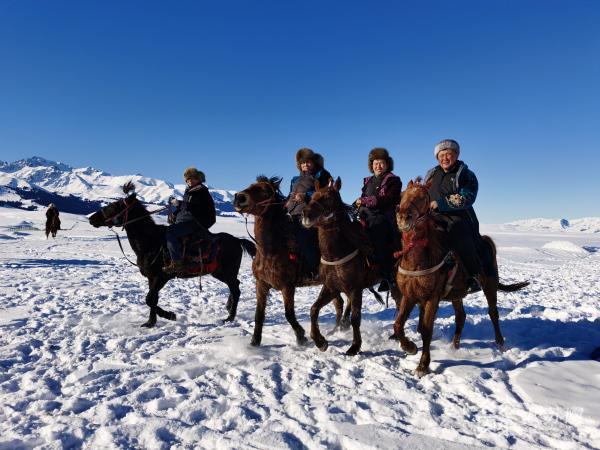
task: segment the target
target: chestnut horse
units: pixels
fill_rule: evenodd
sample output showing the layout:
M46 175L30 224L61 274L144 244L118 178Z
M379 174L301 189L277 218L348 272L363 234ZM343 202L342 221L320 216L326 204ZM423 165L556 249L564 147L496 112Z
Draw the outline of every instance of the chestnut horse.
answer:
M366 236L362 231L360 223L350 219L350 207L344 204L340 196L341 182L339 176L335 182L323 188L316 184L317 191L313 195L308 205L304 208L302 222L305 227L317 227L321 254L320 277L323 281L323 287L311 310L311 337L320 351L325 351L329 344L319 331L318 318L321 309L342 292L348 297L351 305L351 323L353 330L353 341L346 354L355 355L360 351L362 340L360 330L362 299L362 291L383 280L381 274L376 270L367 264L367 247ZM399 307L400 293L396 286L391 286L391 293Z
M272 288L282 292L285 311L285 317L294 330L298 345L307 343L304 330L296 318L294 305L295 287L320 285L320 280L306 280L303 273L303 268L299 258L290 257L290 219L284 206L285 198L280 191L281 178L258 176L257 182L236 194L234 200L234 206L237 212L255 215L254 231L257 247L257 254L254 259L252 268L256 281L256 296L257 300L255 316L255 326L251 344L258 347L261 342L268 293ZM340 326L342 314L343 300L338 297L335 302L336 314L336 328Z
M460 339L466 316L462 300L468 294L469 277L457 255L453 255L448 245L446 232L436 224L430 212L431 199L428 192L430 184L423 185L418 177L414 182L410 181L406 189L401 195L401 201L397 209L397 221L399 228L403 233L403 249L396 279L402 293L402 299L398 315L394 324L394 334L391 338L399 339L402 350L409 354L416 354L417 346L405 336L404 329L405 323L415 305L419 303L420 311L418 325L418 330L422 336L423 346L422 356L415 372L420 377L428 373L430 361L430 346L435 318L441 299L452 301L455 310L456 326L453 342L455 348L459 347ZM497 291L513 292L527 286L529 282L522 282L506 285L499 282L496 258L496 248L491 238L487 236L482 236L492 255L495 272L494 276L480 276L479 280L488 304L488 312L494 328L496 344L501 348L505 342L500 330L497 303ZM456 268L449 270L451 257L456 260Z
M123 199L114 202L104 207L89 218L89 223L95 227L101 227L124 226L130 244L137 257L137 265L142 275L148 279L149 285L149 290L146 296L146 303L150 310L149 319L141 327L153 327L157 321L157 316L170 320L176 320L175 313L164 310L158 306L159 292L169 280L176 277L187 278L203 275L204 271L196 273L176 274L163 272L162 268L165 264L164 256L166 251L166 234L167 226L156 224L146 209L133 192ZM218 248L215 258L217 259L216 269L210 273L213 277L227 285L229 289L229 295L227 305L228 316L222 322L234 321L236 315L238 302L240 294L238 275L243 252L254 256L256 250L254 244L246 239L240 239L225 233L219 233L215 235ZM123 191L127 194L135 189L133 183L129 182L123 187Z

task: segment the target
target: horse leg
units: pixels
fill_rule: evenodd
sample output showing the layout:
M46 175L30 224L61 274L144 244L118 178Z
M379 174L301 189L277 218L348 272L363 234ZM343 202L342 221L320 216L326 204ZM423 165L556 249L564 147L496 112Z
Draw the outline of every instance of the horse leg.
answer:
M328 349L328 343L321 333L319 328L318 321L320 310L331 301L335 297L339 297L339 292L337 293L330 291L326 286L322 286L321 290L317 299L310 309L311 327L310 336L319 350L324 351Z
M338 296L332 299L333 303L336 313L336 322L334 328L326 334L331 335L335 333L341 329L341 325L344 311L344 303L341 297Z
M348 296L351 303L351 323L353 331L353 341L351 346L346 352L347 355L355 355L359 353L362 344L362 340L360 331L361 319L362 297L362 289L358 289L351 292Z
M423 344L422 355L415 371L415 374L420 378L429 372L430 356L430 346L432 338L435 318L438 309L439 299L425 301L425 304L421 310L420 313L423 317L421 328L421 333Z
M456 300L452 302L455 313L455 332L452 343L455 349L459 349L461 336L464 327L466 316L462 300Z
M393 284L391 287L390 291L396 305L396 316L399 312L402 298L402 294L397 284Z
M408 354L412 355L417 353L417 348L416 344L408 339L405 335L405 324L416 303L414 300L403 296L401 300L400 307L393 327L394 333L388 339L399 340L402 349Z
M488 312L494 328L495 334L495 341L501 351L504 351L504 339L501 332L499 322L499 314L497 306L497 289L498 283L491 277L485 277L483 284L483 290L487 300L488 306Z
M146 296L146 303L150 309L149 320L140 326L150 328L156 325L157 319L157 315L169 320L175 320L176 316L174 313L166 311L159 307L158 306L158 302L159 292L166 283L166 279L161 277L157 278L149 278L149 290Z
M351 318L350 320L352 306L352 302L350 298L348 298L348 300L344 313L342 320L341 327L344 331L350 328L351 324ZM341 300L341 295L340 298Z
M251 340L251 346L260 346L262 337L262 330L264 322L267 298L270 287L265 281L257 279L256 282L256 295L257 301L255 315L255 326L253 336Z
M305 345L308 341L305 335L305 331L302 326L298 322L295 313L294 303L295 287L293 286L286 286L282 291L283 298L285 311L285 316L288 322L292 327L295 333L298 345Z
M224 274L222 273L215 272L210 275L227 285L229 290L229 294L226 306L228 316L221 321L224 323L230 322L234 320L237 312L238 301L240 296L239 281L236 277L238 273L231 275Z

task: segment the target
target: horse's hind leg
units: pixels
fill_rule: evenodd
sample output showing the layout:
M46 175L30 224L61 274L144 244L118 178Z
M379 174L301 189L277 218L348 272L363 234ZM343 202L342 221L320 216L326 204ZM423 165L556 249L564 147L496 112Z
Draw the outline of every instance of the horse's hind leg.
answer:
M497 292L498 282L491 277L485 277L483 285L483 290L488 303L488 312L494 328L495 336L495 342L502 351L504 344L504 339L501 332L499 322L499 314L497 306Z
M229 294L226 306L227 311L228 315L224 320L223 318L223 323L230 322L234 320L236 316L239 298L241 293L239 287L240 282L236 277L237 273L228 277L223 274L215 272L212 276L227 285L229 290Z
M341 329L341 325L344 312L344 303L342 297L336 296L332 301L335 309L336 315L336 322L334 328L326 334L331 335L335 333Z
M295 333L298 345L305 345L308 341L305 335L305 331L301 325L297 321L295 313L294 302L295 286L288 286L282 290L285 312L285 316L288 322L292 327Z
M455 333L452 342L454 348L457 349L460 347L460 342L461 336L464 326L466 315L463 304L462 300L456 300L452 302L454 308L455 314Z

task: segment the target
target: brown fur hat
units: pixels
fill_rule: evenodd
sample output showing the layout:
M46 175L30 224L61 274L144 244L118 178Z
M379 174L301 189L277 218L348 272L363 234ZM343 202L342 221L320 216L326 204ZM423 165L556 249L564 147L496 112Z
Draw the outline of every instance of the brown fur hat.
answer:
M373 161L378 159L382 159L387 161L388 169L389 172L393 171L394 165L393 158L390 157L387 149L383 148L374 148L369 152L368 161L368 167L370 172L374 174L373 167Z
M191 179L196 179L200 181L200 183L204 183L206 181L205 174L194 167L189 167L184 170L183 176L184 180Z
M315 168L319 169L324 167L324 159L321 154L315 153L311 148L302 148L297 151L296 156L296 165L299 171L301 171L301 166L300 168L301 163L307 160L311 160L315 166Z

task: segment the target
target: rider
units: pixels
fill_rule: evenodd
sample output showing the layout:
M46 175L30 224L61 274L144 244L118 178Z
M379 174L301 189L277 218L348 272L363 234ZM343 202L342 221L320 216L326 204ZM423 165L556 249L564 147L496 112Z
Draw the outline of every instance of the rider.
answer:
M54 203L50 203L47 209L45 214L47 219L46 224L46 229L49 230L55 217L58 222L58 229L60 229L60 226L59 211L55 204Z
M321 155L308 148L300 148L296 154L296 165L300 173L291 179L290 193L286 202L286 208L292 218L293 230L295 236L307 269L305 272L312 278L318 275L319 265L318 236L316 229L308 229L302 226L301 221L302 210L310 200L315 190L315 181L319 181L320 187L325 187L331 179L331 175L324 167L324 160Z
M386 148L373 148L368 155L368 164L369 170L373 175L363 179L362 196L355 201L359 216L366 228L366 232L374 247L376 261L380 264L382 274L388 285L394 283L394 277L392 273L394 261L392 253L400 247L400 238L395 219L395 208L399 202L402 185L401 179L393 173L393 161ZM380 290L386 289L386 283L383 282Z
M479 223L473 207L478 191L478 181L475 175L463 161L458 160L460 153L460 146L456 140L446 139L439 142L434 149L434 154L439 164L428 172L425 178L425 182L431 181L429 192L431 198L430 209L438 213L435 220L443 223L448 231L450 244L453 250L457 252L471 277L476 280L481 271L481 261L479 257L479 252L481 237L479 233ZM476 290L476 284L472 284L472 290Z
M185 270L181 248L180 238L195 232L199 233L202 239L212 241L214 236L208 230L216 221L215 204L205 184L205 174L194 167L189 167L184 172L183 176L187 185L182 202L176 201L177 207L173 215L173 223L168 228L166 233L167 247L171 257L171 263L162 269L166 272L173 273Z

